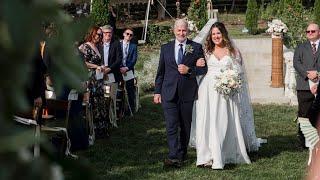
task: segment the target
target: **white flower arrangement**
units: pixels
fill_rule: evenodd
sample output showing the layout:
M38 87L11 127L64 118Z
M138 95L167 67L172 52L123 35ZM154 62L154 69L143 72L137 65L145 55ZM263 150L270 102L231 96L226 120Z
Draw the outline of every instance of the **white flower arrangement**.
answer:
M240 74L237 70L233 69L222 69L221 72L222 73L218 76L216 76L216 82L214 85L215 90L219 93L223 95L227 99L235 94L239 92L239 91L242 86L242 80Z
M287 25L282 22L281 20L277 19L273 19L272 22L268 22L268 27L269 27L266 31L267 33L274 34L286 33L288 30L288 29Z
M190 20L186 21L188 22L188 28L190 32L194 32L198 33L199 32L197 27L194 21Z

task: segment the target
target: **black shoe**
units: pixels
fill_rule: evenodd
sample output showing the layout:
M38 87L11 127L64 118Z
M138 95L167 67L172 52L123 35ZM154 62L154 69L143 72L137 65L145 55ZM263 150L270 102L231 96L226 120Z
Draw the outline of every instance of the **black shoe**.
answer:
M182 166L181 161L177 159L165 159L164 162L164 167L168 167L179 168Z

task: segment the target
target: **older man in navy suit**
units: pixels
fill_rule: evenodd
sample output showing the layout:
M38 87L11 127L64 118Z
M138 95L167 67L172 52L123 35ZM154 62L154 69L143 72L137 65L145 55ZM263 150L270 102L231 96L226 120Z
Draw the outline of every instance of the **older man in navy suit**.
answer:
M129 28L126 28L123 34L123 39L120 43L123 54L122 64L120 66L120 71L122 75L126 75L131 70L134 74L134 67L136 63L138 55L137 54L137 45L131 41L133 37L133 30ZM134 81L136 80L133 78L134 79L127 80L125 84L128 96L128 98L131 114L135 111L136 107L135 106L135 101L136 95Z
M158 71L156 76L155 85L154 103L161 103L163 108L166 124L167 138L169 149L169 153L168 158L164 160L164 166L181 167L181 162L186 159L188 143L189 143L190 131L192 116L193 103L197 96L198 85L197 83L196 76L205 74L207 71L207 66L201 67L196 67L196 62L204 57L202 45L187 39L188 29L188 24L186 20L182 19L177 19L174 25L175 40L163 45L161 48Z

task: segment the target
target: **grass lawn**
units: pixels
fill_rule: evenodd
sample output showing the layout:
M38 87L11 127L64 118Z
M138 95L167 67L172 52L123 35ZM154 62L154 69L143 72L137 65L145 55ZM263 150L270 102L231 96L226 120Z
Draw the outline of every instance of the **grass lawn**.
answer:
M110 139L98 140L95 145L88 150L78 153L80 157L88 160L91 164L92 169L94 169L98 179L300 179L304 176L308 152L298 147L295 124L293 120L295 117L296 107L273 105L254 105L254 112L257 136L268 139L268 144L264 144L259 152L249 154L253 164L247 165L227 165L224 170L215 170L199 168L195 167L196 154L194 149L189 149L189 159L181 169L171 170L167 170L163 169L163 160L166 156L168 151L166 142L165 127L161 106L152 104L152 99L149 95L142 98L142 107L136 115L132 118L128 118L120 122L119 128L112 130Z

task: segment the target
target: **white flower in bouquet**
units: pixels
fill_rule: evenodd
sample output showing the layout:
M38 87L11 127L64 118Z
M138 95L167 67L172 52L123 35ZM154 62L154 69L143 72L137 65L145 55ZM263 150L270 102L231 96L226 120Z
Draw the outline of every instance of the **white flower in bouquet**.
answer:
M218 76L216 76L216 82L214 85L215 90L217 90L217 92L223 95L224 95L224 97L228 99L230 97L239 92L240 89L242 84L242 80L240 75L238 71L234 69L223 69L222 71L221 69L221 74Z
M268 22L268 27L269 27L266 31L266 32L271 34L280 33L286 33L288 31L288 27L280 20L279 19L275 19L273 20L271 21L273 22Z

